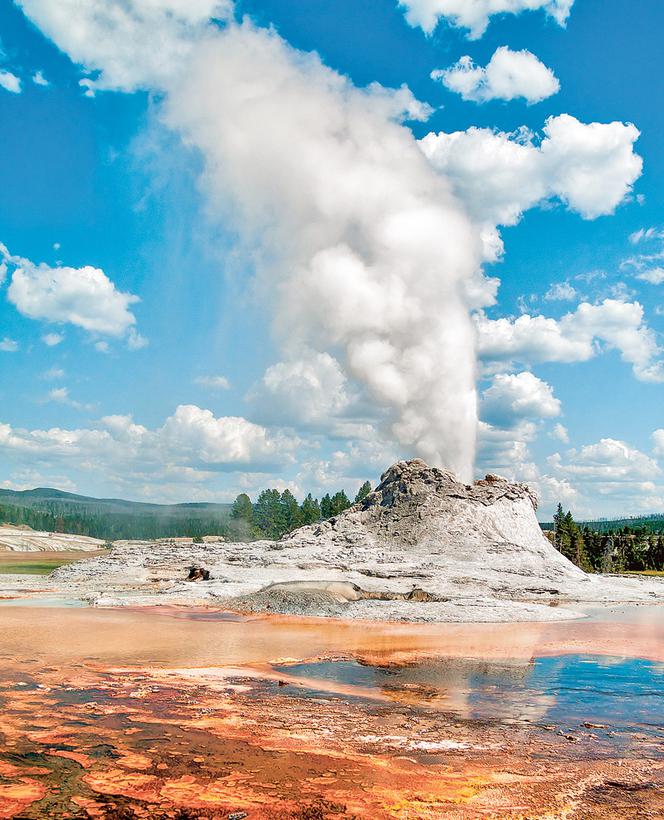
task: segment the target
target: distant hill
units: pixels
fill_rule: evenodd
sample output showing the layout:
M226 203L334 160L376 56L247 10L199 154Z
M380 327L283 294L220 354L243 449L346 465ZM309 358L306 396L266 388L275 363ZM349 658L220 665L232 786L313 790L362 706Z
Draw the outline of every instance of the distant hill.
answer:
M664 514L659 513L645 516L616 518L617 519L601 519L577 522L581 528L585 527L597 532L612 532L622 529L626 527L632 529L644 529L650 532L659 533L664 532ZM553 530L554 526L552 522L545 522L540 525L544 531Z
M231 504L189 503L165 505L114 499L101 499L75 494L52 488L37 488L32 490L20 491L0 489L0 523L26 524L34 529L72 533L110 540L204 535L209 534L225 535L231 508Z

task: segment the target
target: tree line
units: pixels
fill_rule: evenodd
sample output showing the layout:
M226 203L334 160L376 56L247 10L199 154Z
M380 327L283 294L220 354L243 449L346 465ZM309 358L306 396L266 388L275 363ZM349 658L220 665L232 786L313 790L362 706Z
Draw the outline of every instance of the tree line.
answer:
M624 526L611 530L597 530L585 524L581 525L576 523L570 511L565 512L559 503L554 519L553 534L553 545L566 557L582 569L588 572L664 571L664 530L657 531L647 526Z
M244 541L259 539L276 540L301 526L312 524L334 517L350 507L354 503L362 501L371 491L371 485L367 480L359 489L352 503L343 490L339 491L332 495L326 494L319 500L309 493L300 504L293 494L287 489L280 493L278 489L267 489L262 491L254 503L246 493L238 495L232 507L230 519L230 538Z
M27 506L0 504L0 523L29 527L34 530L89 536L107 541L124 540L155 540L161 538L188 537L199 539L206 535L218 535L231 540L249 541L262 538L275 540L300 526L331 518L352 505L344 490L323 496L320 501L309 494L300 505L289 490L268 489L262 491L254 504L246 493L239 495L229 510L206 514L159 514L152 512L111 512L49 503L38 506ZM362 500L372 489L368 481L362 485L355 498L355 502Z

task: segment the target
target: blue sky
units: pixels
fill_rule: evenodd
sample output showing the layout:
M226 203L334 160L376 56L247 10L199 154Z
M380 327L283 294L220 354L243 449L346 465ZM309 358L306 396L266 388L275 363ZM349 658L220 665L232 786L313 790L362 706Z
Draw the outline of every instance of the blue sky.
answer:
M664 509L664 272L664 245L661 80L664 68L659 38L664 12L659 0L642 0L637 9L617 0L542 0L540 10L482 18L477 0L454 0L447 18L438 0L338 0L200 0L196 3L133 0L119 29L98 10L119 4L0 0L1 240L5 257L0 296L0 486L56 486L81 492L160 501L223 500L267 486L291 487L299 496L373 481L397 457L419 455L464 471L478 429L474 473L499 472L538 487L544 518L559 499L583 516L654 512ZM385 239L378 227L399 216L409 236ZM67 26L67 13L79 15L80 41ZM366 190L389 179L384 198ZM315 51L332 75L303 55ZM480 425L470 405L476 383ZM463 297L472 279L482 296Z

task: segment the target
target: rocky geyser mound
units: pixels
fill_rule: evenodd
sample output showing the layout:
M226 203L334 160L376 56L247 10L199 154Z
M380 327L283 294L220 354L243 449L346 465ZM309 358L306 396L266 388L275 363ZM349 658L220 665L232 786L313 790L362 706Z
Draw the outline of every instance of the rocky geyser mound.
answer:
M191 543L118 542L108 555L60 568L51 577L50 583L101 604L206 603L243 611L273 611L289 613L394 620L492 621L545 620L575 616L570 610L552 605L573 601L606 603L664 599L664 583L646 579L609 579L587 575L562 556L543 535L536 517L536 498L528 487L492 475L470 485L459 482L454 474L417 460L399 462L385 472L378 487L366 498L335 518L299 529L278 542L195 544ZM186 580L192 566L209 570L209 580L192 583Z

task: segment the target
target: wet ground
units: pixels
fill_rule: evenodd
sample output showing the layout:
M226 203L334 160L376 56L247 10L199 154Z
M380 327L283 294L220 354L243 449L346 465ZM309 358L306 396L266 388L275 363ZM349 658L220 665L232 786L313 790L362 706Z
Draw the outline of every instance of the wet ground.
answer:
M594 615L593 620L548 624L490 625L385 625L264 617L249 619L210 611L174 609L130 611L3 606L0 615L0 818L226 818L324 820L328 818L664 818L664 609L643 607Z

